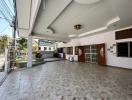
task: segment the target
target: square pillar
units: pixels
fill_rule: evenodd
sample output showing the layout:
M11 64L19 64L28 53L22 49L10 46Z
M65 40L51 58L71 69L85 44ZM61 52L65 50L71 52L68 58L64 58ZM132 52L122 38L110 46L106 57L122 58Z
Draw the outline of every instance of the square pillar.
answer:
M73 58L75 62L75 46L73 46Z
M3 65L5 65L4 69L5 73L8 73L9 69L8 60L8 50L9 49L5 48L5 64Z
M27 45L27 66L28 68L32 67L32 35L30 35L28 36Z
M75 46L73 46L73 58L75 55Z

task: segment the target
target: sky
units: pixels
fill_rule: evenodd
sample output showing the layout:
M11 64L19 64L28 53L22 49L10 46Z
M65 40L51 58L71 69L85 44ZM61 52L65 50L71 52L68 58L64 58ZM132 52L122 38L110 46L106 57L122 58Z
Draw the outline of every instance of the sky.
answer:
M0 11L4 12L5 15L7 19L12 20L12 16L10 15L14 15L13 10L14 12L13 7L13 0L4 0L0 0ZM10 25L8 21L2 18L5 18L1 12L0 13L0 17L3 17L1 18L0 19L0 36L4 34L6 34L11 37L12 37L12 32L13 34L12 27L10 27ZM5 7L5 2L7 4ZM2 2L4 1L4 3Z

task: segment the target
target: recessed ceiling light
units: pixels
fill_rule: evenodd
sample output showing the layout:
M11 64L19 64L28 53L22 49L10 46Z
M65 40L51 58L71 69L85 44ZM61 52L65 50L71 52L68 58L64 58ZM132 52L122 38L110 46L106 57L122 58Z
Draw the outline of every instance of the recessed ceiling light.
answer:
M77 3L82 4L91 4L99 2L101 0L75 0Z

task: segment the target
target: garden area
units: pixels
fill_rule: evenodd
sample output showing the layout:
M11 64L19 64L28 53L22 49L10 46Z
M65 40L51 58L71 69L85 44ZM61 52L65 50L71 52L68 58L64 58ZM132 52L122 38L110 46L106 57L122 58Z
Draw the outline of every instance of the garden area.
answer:
M16 67L21 68L28 66L27 65L27 39L23 38L19 38L18 40L17 38L17 43L16 58ZM33 58L32 62L33 66L39 65L44 63L44 60L36 56L37 55L38 47L38 43L37 42L33 40L32 45L32 60Z

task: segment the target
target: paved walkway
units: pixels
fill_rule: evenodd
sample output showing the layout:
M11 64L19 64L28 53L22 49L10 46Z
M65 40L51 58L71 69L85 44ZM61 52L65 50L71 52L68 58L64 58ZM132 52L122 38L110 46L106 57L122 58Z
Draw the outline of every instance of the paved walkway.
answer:
M58 61L56 62L51 62L35 67L29 69L25 69L17 71L14 72L10 74L4 83L0 88L0 100L132 100L132 71L128 70L121 69L108 67L101 67L97 65L91 64L74 62L62 61Z

